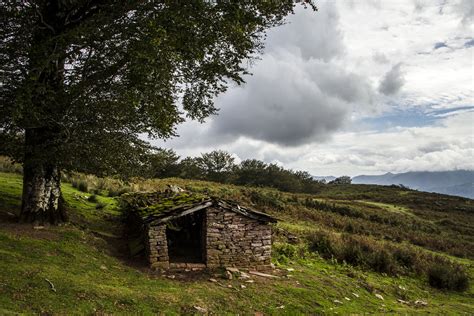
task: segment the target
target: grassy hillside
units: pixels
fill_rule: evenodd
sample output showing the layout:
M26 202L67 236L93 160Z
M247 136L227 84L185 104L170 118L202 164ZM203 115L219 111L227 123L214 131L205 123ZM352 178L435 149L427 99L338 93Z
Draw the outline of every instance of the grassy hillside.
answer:
M21 191L21 176L13 173L0 173L0 314L15 314L19 312L53 314L123 314L136 313L149 314L161 312L169 314L192 313L293 314L406 313L471 314L474 309L474 291L472 287L463 291L440 289L430 286L428 275L436 275L436 268L453 279L461 279L464 272L472 280L474 276L474 213L472 200L407 190L396 187L382 187L363 185L327 186L316 195L282 193L272 189L260 189L177 179L135 181L128 183L79 175L67 178L62 187L69 211L70 223L59 227L34 227L14 223L14 217L19 211ZM148 270L143 262L127 257L118 199L112 196L127 191L163 189L169 182L190 190L233 199L270 213L280 219L274 230L273 259L279 279L253 277L253 284L236 278L227 281L222 270L206 272L155 272ZM96 194L80 192L76 187ZM209 282L210 277L218 282Z

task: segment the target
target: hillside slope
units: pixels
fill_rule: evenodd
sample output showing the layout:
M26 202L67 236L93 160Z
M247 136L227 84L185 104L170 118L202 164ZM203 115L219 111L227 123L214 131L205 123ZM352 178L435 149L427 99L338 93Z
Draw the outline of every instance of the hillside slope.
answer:
M275 228L273 255L275 279L253 277L252 283L236 278L225 280L223 270L204 272L151 272L141 260L128 258L125 242L122 238L122 218L117 199L107 196L112 190L99 178L80 176L70 182L88 181L89 189L101 194L91 198L91 194L78 191L69 183L62 184L63 193L69 209L70 223L57 227L34 227L13 223L14 216L19 210L21 190L21 175L0 172L0 314L24 312L28 314L118 314L195 313L290 314L409 313L468 314L474 310L474 293L472 288L462 292L435 289L430 287L424 274L411 272L393 262L393 270L381 273L359 261L348 264L334 257L330 260L311 237L318 236L317 241L326 240L326 246L336 247L328 241L363 242L376 248L406 250L415 249L421 264L431 263L423 256L437 254L462 266L473 279L474 217L472 200L386 187L360 186L329 186L317 195L289 194L269 189L259 189L177 179L138 181L127 184L133 190L163 189L171 182L189 190L233 199L270 213L281 220ZM218 282L209 282L210 277Z

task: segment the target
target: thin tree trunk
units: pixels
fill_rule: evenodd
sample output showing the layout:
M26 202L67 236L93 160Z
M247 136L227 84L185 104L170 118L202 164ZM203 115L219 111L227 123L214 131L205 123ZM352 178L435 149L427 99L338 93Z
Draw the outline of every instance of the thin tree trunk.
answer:
M23 167L23 189L22 204L20 216L20 222L32 223L41 225L46 223L57 224L66 220L66 216L61 197L60 180L60 170L57 164L50 158L46 160L44 155L52 141L44 139L48 133L40 130L27 130L25 134L25 159Z

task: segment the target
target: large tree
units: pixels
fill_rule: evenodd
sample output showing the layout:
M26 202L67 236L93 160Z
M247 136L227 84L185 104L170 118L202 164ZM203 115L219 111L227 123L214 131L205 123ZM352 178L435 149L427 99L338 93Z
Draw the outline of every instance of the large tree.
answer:
M1 4L0 99L0 151L22 162L24 167L24 183L20 220L30 222L58 222L65 219L60 202L60 171L65 170L92 170L96 172L120 172L121 166L139 165L149 146L139 135L164 138L174 135L175 125L188 117L201 120L216 112L213 102L214 97L225 90L229 82L242 83L246 63L256 57L261 49L266 30L283 22L285 16L293 11L293 0L271 1L252 0L232 1L210 1L196 0L182 1L42 0L32 1L3 0Z

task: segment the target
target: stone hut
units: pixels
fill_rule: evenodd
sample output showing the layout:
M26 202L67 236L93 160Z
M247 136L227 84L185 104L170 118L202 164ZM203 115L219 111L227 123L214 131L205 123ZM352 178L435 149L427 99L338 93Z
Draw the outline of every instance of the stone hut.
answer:
M271 254L272 232L270 223L275 223L276 219L264 213L247 208L230 201L212 198L202 195L186 193L157 192L126 194L123 198L126 207L129 211L129 225L132 236L130 246L133 255L143 250L152 268L210 268L223 266L230 267L242 267L259 269L266 269L270 264Z

